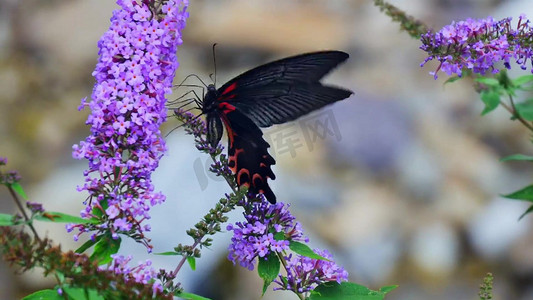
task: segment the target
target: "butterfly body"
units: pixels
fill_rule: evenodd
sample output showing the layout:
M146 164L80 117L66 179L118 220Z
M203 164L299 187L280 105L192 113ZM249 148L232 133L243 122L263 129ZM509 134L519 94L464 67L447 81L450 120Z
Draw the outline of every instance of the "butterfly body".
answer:
M250 70L236 77L217 89L213 84L209 85L203 99L201 109L207 120L207 140L214 148L220 141L225 126L228 137L228 150L229 166L235 175L238 186L247 186L250 193L263 193L270 203L276 203L276 197L268 185L267 179L276 179L271 167L276 162L268 152L269 144L264 140L261 128L294 120L324 106L349 97L353 93L345 89L321 84L320 79L338 65L348 58L348 54L340 51L323 51L298 55L268 63Z

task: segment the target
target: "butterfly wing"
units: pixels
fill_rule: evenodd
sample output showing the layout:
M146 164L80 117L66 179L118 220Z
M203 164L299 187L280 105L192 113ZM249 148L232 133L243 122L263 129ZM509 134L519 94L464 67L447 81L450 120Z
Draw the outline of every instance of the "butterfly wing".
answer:
M276 162L268 152L269 145L263 138L263 134L258 126L265 127L290 121L324 106L349 97L353 92L342 88L324 85L319 80L350 56L342 51L324 51L299 55L279 60L257 67L234 78L215 91L209 91L204 100L204 104L207 109L214 103L217 109L208 113L208 141L215 144L220 140L221 134L220 120L225 126L228 136L228 146L229 166L235 175L237 184L248 186L250 193L263 193L270 203L276 203L276 198L268 184L268 179L276 179L270 167Z
M221 112L220 117L225 126L228 136L228 147L229 167L235 175L236 181L239 186L247 186L249 191L255 194L262 193L270 203L276 203L276 198L267 181L269 179L275 179L275 175L271 169L271 165L275 165L275 160L268 152L269 145L263 138L262 130L250 119L231 106L223 105Z
M283 59L263 65L241 74L219 88L217 101L230 103L261 127L267 127L275 124L279 124L294 120L301 116L324 106L349 97L353 93L347 89L324 85L319 80L338 65L347 59L349 55L340 51L323 51L304 54Z

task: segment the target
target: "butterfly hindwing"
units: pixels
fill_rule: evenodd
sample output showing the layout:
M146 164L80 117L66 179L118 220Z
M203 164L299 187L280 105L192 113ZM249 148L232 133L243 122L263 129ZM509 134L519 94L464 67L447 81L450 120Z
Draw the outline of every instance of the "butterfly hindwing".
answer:
M262 130L251 120L237 110L225 110L221 116L223 122L226 128L228 135L228 150L229 166L235 175L236 181L239 186L247 186L249 191L254 194L261 193L272 203L276 203L276 198L269 186L267 180L276 178L270 166L275 164L275 160L268 152L269 145L263 138Z
M339 64L348 58L348 54L340 51L325 51L299 55L272 62L258 67L244 73L231 80L219 89L217 101L230 103L255 122L259 127L267 127L275 124L279 124L294 120L326 105L349 97L353 93L345 89L324 85L319 80Z

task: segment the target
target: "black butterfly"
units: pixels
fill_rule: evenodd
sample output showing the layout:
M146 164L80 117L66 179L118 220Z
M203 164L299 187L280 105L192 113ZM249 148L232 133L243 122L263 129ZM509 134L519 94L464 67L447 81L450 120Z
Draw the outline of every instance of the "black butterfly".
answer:
M208 130L207 137L209 143L214 147L219 143L223 133L223 124L227 131L229 143L228 149L229 165L236 177L236 181L239 186L247 186L250 193L262 193L270 203L276 203L276 197L268 184L267 179L276 179L270 167L276 162L267 150L270 146L264 139L260 128L291 121L331 103L347 98L353 93L349 90L321 84L319 80L350 56L346 53L339 51L324 51L298 55L268 63L250 70L234 78L218 89L211 83L207 88L207 92L201 102L201 110L206 116Z

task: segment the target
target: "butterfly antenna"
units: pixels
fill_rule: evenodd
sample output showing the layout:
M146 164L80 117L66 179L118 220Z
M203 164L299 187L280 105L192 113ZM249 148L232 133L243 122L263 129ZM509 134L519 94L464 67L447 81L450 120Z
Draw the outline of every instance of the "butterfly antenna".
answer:
M216 88L216 72L217 74L216 69L216 53L215 48L217 44L218 43L214 43L212 49L213 54L214 70L214 81L213 79L214 83L214 84Z

